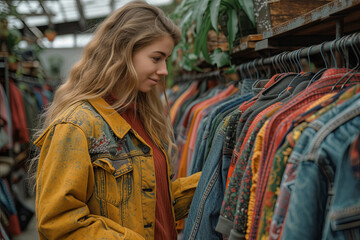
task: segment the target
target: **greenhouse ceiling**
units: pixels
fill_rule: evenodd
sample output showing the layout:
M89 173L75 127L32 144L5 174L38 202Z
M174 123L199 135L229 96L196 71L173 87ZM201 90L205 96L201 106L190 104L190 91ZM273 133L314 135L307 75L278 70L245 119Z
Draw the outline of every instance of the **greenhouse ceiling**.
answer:
M15 0L0 0L0 12L2 16L6 16L8 21L8 28L16 28L23 34L21 35L31 38L42 39L46 30L50 29L55 31L57 35L79 35L88 33L92 31L93 27L101 21L113 11L131 0ZM147 0L147 2L161 7L172 4L175 0Z

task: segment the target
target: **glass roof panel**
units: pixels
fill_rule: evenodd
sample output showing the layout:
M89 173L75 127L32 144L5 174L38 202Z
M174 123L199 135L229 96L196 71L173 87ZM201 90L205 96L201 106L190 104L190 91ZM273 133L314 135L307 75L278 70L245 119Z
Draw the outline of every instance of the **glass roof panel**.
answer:
M48 23L48 18L45 16L36 16L32 17L27 17L25 20L25 21L28 26L32 26L47 25Z
M13 1L12 4L14 6L16 6L17 10L17 12L21 14L36 13L42 13L40 5L38 1Z
M92 34L79 34L81 35L77 35L76 38L76 46L79 47L84 47L92 38Z
M8 19L8 28L11 29L13 28L20 29L24 27L24 24L17 18L13 16L10 16L6 19Z
M119 8L131 0L20 0L4 1L0 0L0 13L10 13L10 5L15 7L17 13L21 16L22 20L18 19L13 15L8 15L8 27L11 28L24 29L25 27L22 21L30 28L30 32L34 33L43 43L45 47L61 47L81 46L87 43L91 37L91 34L86 35L82 34L78 34L74 38L74 34L64 35L73 31L77 33L86 31L86 23L81 22L81 11L83 11L84 20L95 19L108 16L112 11ZM42 39L42 33L51 23L58 25L54 28L62 27L61 33L56 37L54 42L49 42L45 39ZM171 4L175 0L146 0L148 3L160 6L162 5ZM79 9L78 2L81 5ZM64 25L60 25L63 23L67 23Z
M60 3L57 1L46 1L44 3L47 9L56 16L52 16L51 19L53 23L57 23L66 22L67 20L65 15L63 14L67 14L63 11L62 11Z
M105 5L99 2L98 2L94 4L84 4L84 13L85 17L91 19L99 17L108 16L111 11L110 5L108 4Z
M51 47L56 48L69 48L74 47L74 39L73 35L59 35L61 36L57 36L53 42L51 43Z
M61 5L63 10L62 13L64 16L65 14L66 21L77 21L81 18L80 17L78 10L77 5L75 0L58 0L59 4Z
M147 2L151 4L158 5L158 6L161 5L171 4L173 1L174 0L147 0Z

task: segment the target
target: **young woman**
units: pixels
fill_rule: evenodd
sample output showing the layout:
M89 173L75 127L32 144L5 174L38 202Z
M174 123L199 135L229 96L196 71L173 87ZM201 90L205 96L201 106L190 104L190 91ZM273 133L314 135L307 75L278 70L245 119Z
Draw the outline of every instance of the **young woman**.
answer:
M34 144L41 149L39 156L34 163L36 167L36 210L38 230L41 239L176 239L177 235L175 228L176 221L186 216L201 173L172 181L171 156L175 149L171 124L164 112L163 104L160 98L157 86L165 83L165 78L168 74L166 62L181 35L178 27L157 8L141 1L132 1L116 11L101 24L96 31L94 37L84 50L82 58L73 68L68 79L56 92L54 100L45 113L43 128Z

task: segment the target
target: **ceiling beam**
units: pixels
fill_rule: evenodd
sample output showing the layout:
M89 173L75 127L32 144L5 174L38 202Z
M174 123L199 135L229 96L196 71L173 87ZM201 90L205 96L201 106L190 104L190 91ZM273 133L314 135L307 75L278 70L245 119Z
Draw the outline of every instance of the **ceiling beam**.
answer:
M85 16L83 8L81 1L82 0L76 0L76 2L78 10L80 17L80 18L79 22L81 30L83 31L85 30L87 26L87 22Z
M111 0L110 3L110 7L112 13L115 9L115 0Z
M52 17L52 16L56 16L55 14L51 14L39 13L28 13L24 14L19 14L19 16L26 17L31 17L44 16L48 16L48 15Z
M57 35L76 34L80 34L85 32L87 33L91 33L99 23L100 23L106 18L104 17L99 17L101 18L89 19L88 20L88 28L84 30L81 29L78 21L65 22L61 23L56 23L54 24L57 34ZM44 32L48 27L47 25L43 25L39 26L38 24L37 28L41 31ZM22 32L26 29L18 29Z
M51 14L50 14L48 9L46 7L43 0L39 0L39 3L42 9L44 14L47 16L48 20L48 25L50 29L54 29L54 25L51 19Z
M66 12L62 3L60 0L57 0L58 4L60 8L65 21L66 23L67 21L67 17Z
M11 0L5 0L5 1L9 8L11 16L12 15L13 15L21 21L24 26L24 30L25 29L34 36L38 39L42 39L43 38L43 34L42 33L38 28L34 26L35 27L29 27L22 16L18 13L16 7L11 4Z

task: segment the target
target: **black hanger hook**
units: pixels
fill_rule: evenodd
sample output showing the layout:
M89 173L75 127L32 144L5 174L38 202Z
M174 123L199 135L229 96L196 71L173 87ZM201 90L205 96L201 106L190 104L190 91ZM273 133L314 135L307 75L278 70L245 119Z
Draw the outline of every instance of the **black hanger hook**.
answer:
M309 67L309 72L311 72L311 65L310 54L311 50L313 47L313 45L312 45L308 48L307 53L307 55Z

